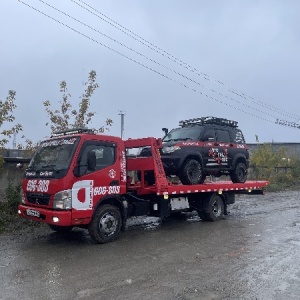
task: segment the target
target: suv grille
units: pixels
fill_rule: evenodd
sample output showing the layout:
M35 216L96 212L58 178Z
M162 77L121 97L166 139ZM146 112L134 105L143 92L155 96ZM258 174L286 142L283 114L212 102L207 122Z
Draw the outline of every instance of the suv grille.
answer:
M48 194L29 193L28 193L26 193L27 201L30 203L40 205L49 205L50 199L50 195Z

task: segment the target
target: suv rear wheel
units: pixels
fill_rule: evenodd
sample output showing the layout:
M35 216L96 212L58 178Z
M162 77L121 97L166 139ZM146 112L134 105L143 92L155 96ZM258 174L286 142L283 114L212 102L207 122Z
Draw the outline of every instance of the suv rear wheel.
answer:
M234 170L230 172L230 176L233 183L244 183L246 181L247 177L247 169L245 163L241 162L238 162L236 165Z
M200 162L194 159L188 159L184 164L182 168L182 170L179 177L183 185L184 184L191 185L203 183L205 179L203 172L202 166Z

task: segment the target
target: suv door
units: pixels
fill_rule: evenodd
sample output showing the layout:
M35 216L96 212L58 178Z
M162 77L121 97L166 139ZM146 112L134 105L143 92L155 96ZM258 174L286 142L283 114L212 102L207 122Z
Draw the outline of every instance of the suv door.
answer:
M214 128L211 128L207 127L203 133L201 140L204 142L203 145L203 151L202 149L203 156L204 168L212 169L218 168L219 166L216 158L218 155L219 150L217 141L216 132Z
M230 155L232 146L229 130L216 128L216 141L214 149L211 154L217 162L217 167L221 168L222 169L227 169L230 164L231 157Z

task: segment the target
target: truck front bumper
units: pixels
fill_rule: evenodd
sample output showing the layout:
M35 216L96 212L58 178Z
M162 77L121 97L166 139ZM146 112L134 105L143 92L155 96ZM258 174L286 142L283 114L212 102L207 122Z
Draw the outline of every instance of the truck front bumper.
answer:
M71 211L60 211L48 209L20 204L18 207L18 215L21 217L35 221L50 224L61 226L71 226L72 224L72 215Z

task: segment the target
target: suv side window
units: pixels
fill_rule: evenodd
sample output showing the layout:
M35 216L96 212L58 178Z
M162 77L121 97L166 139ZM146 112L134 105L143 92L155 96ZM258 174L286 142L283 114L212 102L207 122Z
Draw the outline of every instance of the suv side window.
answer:
M214 142L216 139L215 134L215 130L213 129L206 129L203 135L202 140L202 141L207 142L205 141L210 141L210 139L213 139Z
M219 142L223 142L230 143L231 141L230 137L229 132L228 130L221 130L217 129L216 134L217 132L217 141Z
M242 130L237 129L235 130L233 130L232 135L232 139L234 143L240 144L244 144L245 142L244 136L243 135L241 131Z

